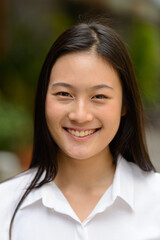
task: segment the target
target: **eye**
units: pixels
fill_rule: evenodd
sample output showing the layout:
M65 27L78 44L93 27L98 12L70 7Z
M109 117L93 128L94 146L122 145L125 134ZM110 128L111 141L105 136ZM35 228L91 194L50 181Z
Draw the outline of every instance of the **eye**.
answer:
M101 94L95 96L92 98L101 99L105 99L103 98L107 99L107 97L105 95Z
M58 92L54 95L58 95L64 97L73 97L67 92Z

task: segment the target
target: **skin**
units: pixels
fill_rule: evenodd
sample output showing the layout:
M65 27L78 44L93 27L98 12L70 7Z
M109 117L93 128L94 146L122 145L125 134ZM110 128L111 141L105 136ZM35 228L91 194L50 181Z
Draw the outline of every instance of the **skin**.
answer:
M61 190L78 216L81 221L85 219L93 209L101 197L113 182L115 167L112 163L112 156L109 148L109 144L117 133L120 124L121 116L125 114L125 110L122 110L122 87L117 72L100 56L93 52L81 52L77 53L70 53L63 56L58 59L52 69L46 99L46 119L49 130L54 140L59 147L57 158L58 160L58 173L54 181ZM74 139L63 127L69 128L84 129L94 129L101 128L96 132L87 139L80 138ZM64 83L72 86L73 87L64 86ZM101 88L94 88L98 85L101 85Z

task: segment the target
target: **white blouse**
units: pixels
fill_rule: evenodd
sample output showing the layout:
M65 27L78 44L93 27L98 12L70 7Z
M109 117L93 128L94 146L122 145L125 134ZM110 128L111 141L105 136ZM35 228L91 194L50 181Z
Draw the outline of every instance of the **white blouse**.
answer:
M160 239L160 174L152 172L146 173L133 163L130 163L121 157L119 157L114 178L113 183L101 198L89 216L82 223L79 219L69 204L67 200L61 191L54 182L47 183L40 188L32 191L24 201L17 213L13 226L12 236L12 240L99 240L156 240ZM17 176L13 179L0 184L0 240L9 240L9 225L15 207L30 181L34 176L37 169L32 169Z

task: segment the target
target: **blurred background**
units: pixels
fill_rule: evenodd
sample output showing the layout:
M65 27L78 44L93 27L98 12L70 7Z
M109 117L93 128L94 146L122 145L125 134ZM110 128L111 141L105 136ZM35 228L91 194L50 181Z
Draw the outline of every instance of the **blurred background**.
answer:
M0 3L0 181L4 180L26 169L29 165L32 152L33 130L33 121L34 101L36 86L41 67L45 57L50 47L55 40L62 32L75 23L80 22L86 14L92 15L93 14L105 15L111 19L110 23L117 31L123 40L132 58L136 73L145 109L146 119L146 133L149 152L154 165L159 172L160 170L160 72L160 0L58 0L1 0Z

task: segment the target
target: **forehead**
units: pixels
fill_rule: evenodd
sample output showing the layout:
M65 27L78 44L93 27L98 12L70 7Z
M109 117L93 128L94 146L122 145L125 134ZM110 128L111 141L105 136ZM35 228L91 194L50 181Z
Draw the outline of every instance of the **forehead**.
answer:
M121 84L117 73L109 63L101 56L93 52L77 52L75 53L71 53L64 55L57 59L57 60L53 66L51 72L50 79L50 83L54 83L59 81L64 82L66 82L70 84L78 84L79 86L86 85L91 86L89 85L102 84L108 84L112 87L117 84Z

